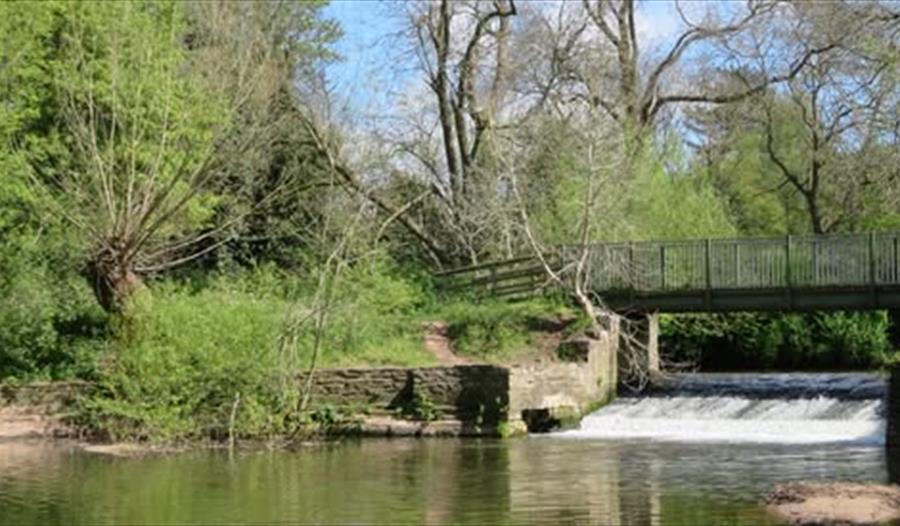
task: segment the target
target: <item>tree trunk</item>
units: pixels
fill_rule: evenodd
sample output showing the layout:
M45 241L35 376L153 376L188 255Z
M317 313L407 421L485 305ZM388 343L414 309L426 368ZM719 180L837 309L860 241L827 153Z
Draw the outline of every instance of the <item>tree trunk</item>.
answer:
M96 299L102 308L109 313L117 313L123 311L132 293L143 286L142 280L131 267L126 258L122 257L121 252L108 248L97 252L89 262L87 268L87 276Z

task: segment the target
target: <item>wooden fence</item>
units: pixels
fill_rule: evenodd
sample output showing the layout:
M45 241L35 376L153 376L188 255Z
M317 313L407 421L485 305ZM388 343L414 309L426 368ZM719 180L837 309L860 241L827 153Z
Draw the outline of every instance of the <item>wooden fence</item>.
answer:
M521 257L517 258L454 269L434 274L441 292L455 294L473 294L478 296L503 297L530 295L541 290L547 286L546 271L537 257Z

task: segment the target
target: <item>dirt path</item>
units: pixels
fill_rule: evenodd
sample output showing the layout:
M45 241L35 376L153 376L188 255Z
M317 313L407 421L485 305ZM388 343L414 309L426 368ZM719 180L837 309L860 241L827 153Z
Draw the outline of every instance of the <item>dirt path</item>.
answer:
M423 326L425 337L425 349L433 355L441 365L462 365L471 362L453 352L448 332L448 327L446 323L439 321L425 323Z

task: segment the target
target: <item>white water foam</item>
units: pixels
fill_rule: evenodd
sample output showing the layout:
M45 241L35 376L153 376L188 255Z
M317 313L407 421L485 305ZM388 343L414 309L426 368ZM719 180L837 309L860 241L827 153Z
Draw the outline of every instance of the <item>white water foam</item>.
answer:
M554 436L569 438L634 438L692 442L704 441L776 443L791 443L795 444L847 442L870 445L879 445L885 442L885 422L883 416L883 402L881 398L857 399L844 399L826 395L784 398L771 397L759 398L731 394L699 396L693 393L680 394L676 391L668 396L624 397L585 417L577 429L555 433Z

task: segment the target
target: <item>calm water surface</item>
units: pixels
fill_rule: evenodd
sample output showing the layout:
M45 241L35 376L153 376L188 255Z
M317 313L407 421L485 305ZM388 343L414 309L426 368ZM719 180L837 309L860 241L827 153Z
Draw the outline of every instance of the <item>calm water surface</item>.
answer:
M0 524L197 524L201 523L430 524L773 524L758 502L776 481L838 479L883 482L887 479L883 448L863 446L700 443L691 444L627 440L579 440L545 437L505 441L481 440L352 440L294 451L226 453L205 451L156 458L121 459L80 452L66 447L35 443L0 443Z

